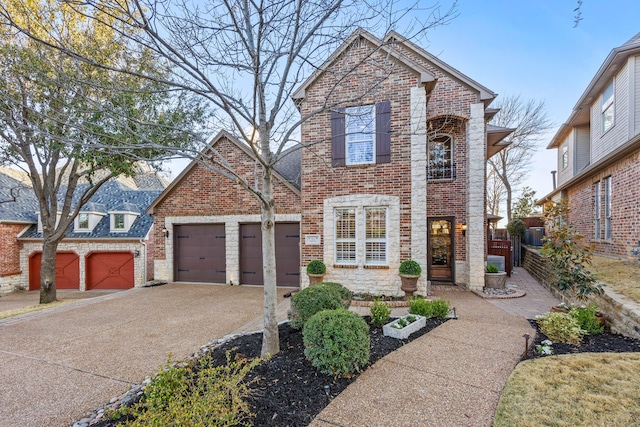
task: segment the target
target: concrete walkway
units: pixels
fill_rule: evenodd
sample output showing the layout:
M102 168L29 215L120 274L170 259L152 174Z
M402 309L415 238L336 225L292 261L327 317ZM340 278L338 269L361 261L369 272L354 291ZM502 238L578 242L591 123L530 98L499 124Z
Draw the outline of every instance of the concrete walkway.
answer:
M495 300L483 299L471 292L434 290L435 296L448 298L456 309L458 319L449 321L422 337L406 345L377 362L326 407L310 425L315 427L356 426L362 427L387 426L491 426L495 409L503 387L525 349L524 333L535 334L526 319L549 310L557 301L523 269L517 268L509 282L528 293L524 298Z

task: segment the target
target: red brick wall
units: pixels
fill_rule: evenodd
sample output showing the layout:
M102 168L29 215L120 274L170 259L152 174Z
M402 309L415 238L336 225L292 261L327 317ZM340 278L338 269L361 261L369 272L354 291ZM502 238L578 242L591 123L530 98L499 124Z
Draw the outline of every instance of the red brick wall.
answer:
M159 204L154 209L154 219L155 259L165 259L165 253L164 238L160 234L166 216L207 216L260 214L260 206L257 199L248 191L228 178L200 164L194 166ZM224 138L217 143L215 148L235 169L237 173L252 184L256 175L255 162L242 150L233 143ZM300 196L281 181L274 177L274 190L276 205L276 214L300 214ZM258 182L260 182L260 175L258 171Z
M414 72L382 53L375 53L362 63L358 62L371 54L372 47L365 43L354 43L346 52L339 56L327 72L321 75L306 91L306 97L301 106L303 116L324 105L352 99L343 106L366 105L387 100L391 101L391 163L331 168L331 129L329 112L316 115L302 125L302 140L311 146L303 151L302 192L302 234L323 234L323 203L325 199L343 195L370 193L399 196L400 200L400 231L401 259L409 259L411 252L411 204L410 89L418 86L418 77ZM428 185L428 216L455 216L458 221L466 216L466 123L464 119L469 117L470 104L478 101L477 94L412 53L412 58L431 70L438 78L438 82L428 102L428 116L454 115L458 116L451 130L455 140L455 161L457 165L457 179L445 183ZM323 245L302 245L302 265L307 264L310 260L323 257ZM466 259L464 240L459 232L457 238L457 259ZM356 70L347 78L339 81L353 66ZM388 76L383 79L375 76Z
M22 248L22 243L17 240L17 236L25 227L25 225L15 224L0 224L0 248L3 248L0 252L0 276L6 276L20 273L20 251Z
M594 245L596 253L612 256L630 257L632 248L636 247L640 236L640 185L640 149L634 153L619 161L579 184L568 189L567 194L572 207L569 219L574 225L577 232L585 237L585 242ZM604 181L610 175L612 180L612 240L604 240L604 234L605 221L604 214L605 192ZM599 181L601 188L601 239L594 239L594 184Z

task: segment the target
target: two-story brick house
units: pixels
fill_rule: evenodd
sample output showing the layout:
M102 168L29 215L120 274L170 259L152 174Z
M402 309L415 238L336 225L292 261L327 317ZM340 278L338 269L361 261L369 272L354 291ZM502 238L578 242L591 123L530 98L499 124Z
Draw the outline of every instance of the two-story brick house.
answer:
M637 247L640 236L640 192L638 185L640 178L640 32L627 42L611 51L576 104L571 114L552 139L547 149L557 149L557 187L538 203L567 198L571 205L570 221L575 225L577 232L585 236L587 242L594 245L596 253L613 256L630 256L632 248Z
M293 97L302 117L311 117L302 124L301 135L300 183L298 189L281 187L276 222L297 223L300 248L298 271L302 287L308 283L303 268L313 259L322 259L329 268L325 280L338 281L358 292L401 294L398 267L402 260L412 258L421 264L424 272L419 283L420 292L426 293L427 280L464 284L474 289L482 289L486 242L485 191L485 160L500 150L508 129L487 126L487 122L498 110L488 108L496 94L394 32L381 40L359 29L296 91ZM217 266L227 282L243 282L244 235L240 225L258 222L258 205L246 191L194 163L152 206L157 227L203 223L220 225L219 233L226 236L226 261ZM156 275L171 280L181 275L175 263L188 264L171 252L181 240L161 239L157 247ZM215 141L232 159L245 161L248 174L254 173L250 150L227 135ZM216 187L187 197L186 192L208 187L211 179ZM230 189L241 193L222 197Z

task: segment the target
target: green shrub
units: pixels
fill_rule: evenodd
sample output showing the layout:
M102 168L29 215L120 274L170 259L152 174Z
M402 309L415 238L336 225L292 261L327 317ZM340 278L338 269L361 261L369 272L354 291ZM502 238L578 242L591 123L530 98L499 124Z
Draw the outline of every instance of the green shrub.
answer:
M507 224L507 231L511 237L517 237L524 236L526 231L526 226L524 222L519 218L515 218Z
M408 306L409 304L409 310L408 310L410 314L415 314L427 317L427 318L432 317L433 313L433 306L432 302L421 297L414 296L409 299Z
M402 262L399 267L399 274L406 275L412 275L416 276L421 274L422 271L420 265L415 261L410 259Z
M322 261L318 260L313 260L307 265L306 270L307 274L316 274L321 275L326 274L326 266Z
M580 344L585 332L580 326L577 319L568 313L552 312L548 312L543 315L537 316L536 319L542 333L544 333L552 342L561 342L576 345Z
M325 310L315 314L304 324L303 332L304 352L308 360L321 372L335 377L348 376L353 373L357 372L367 364L369 360L370 334L368 324L357 314L345 309Z
M431 301L420 297L414 296L409 301L409 313L424 316L428 318L432 317L445 318L449 313L450 309L450 305L449 301L443 298Z
M197 367L190 366L176 367L168 364L146 387L141 401L132 407L120 410L119 414L124 415L131 414L135 419L122 425L133 427L181 425L195 426L250 425L248 418L252 415L245 400L249 394L249 387L252 382L243 381L248 372L259 363L259 359L237 359L232 361L227 352L227 366L213 366L210 358L202 359Z
M499 268L495 265L490 263L486 266L485 271L487 273L497 273L499 272Z
M604 327L601 323L599 318L596 315L597 311L597 307L595 304L591 304L586 307L578 307L570 309L570 315L575 318L582 329L588 334L599 334L604 331Z
M446 318L450 311L450 304L448 300L443 298L437 299L432 301L432 316L439 318Z
M390 318L391 310L389 304L385 303L382 299L378 298L374 302L370 307L371 321L372 325L381 326L388 322Z
M329 282L324 282L317 285L306 288L292 296L291 301L291 309L289 310L288 317L290 321L290 326L295 329L301 329L309 318L315 314L323 310L329 310L341 308L349 308L351 301L351 292L343 286L337 283Z

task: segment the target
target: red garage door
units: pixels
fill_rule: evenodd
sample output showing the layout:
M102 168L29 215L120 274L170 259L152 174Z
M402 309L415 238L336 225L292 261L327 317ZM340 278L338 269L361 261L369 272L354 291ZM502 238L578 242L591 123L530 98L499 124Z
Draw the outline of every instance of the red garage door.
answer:
M133 254L130 252L93 252L86 257L86 286L87 290L94 289L128 289L134 287L134 267Z
M56 289L79 289L79 256L72 252L65 252L61 251L56 253ZM37 252L32 254L29 260L29 290L36 290L40 289L40 272L42 256L42 252Z
M300 240L299 223L276 223L275 228L276 272L278 286L300 286L300 253L299 244ZM240 276L241 284L263 285L261 225L257 224L241 224L240 229Z

